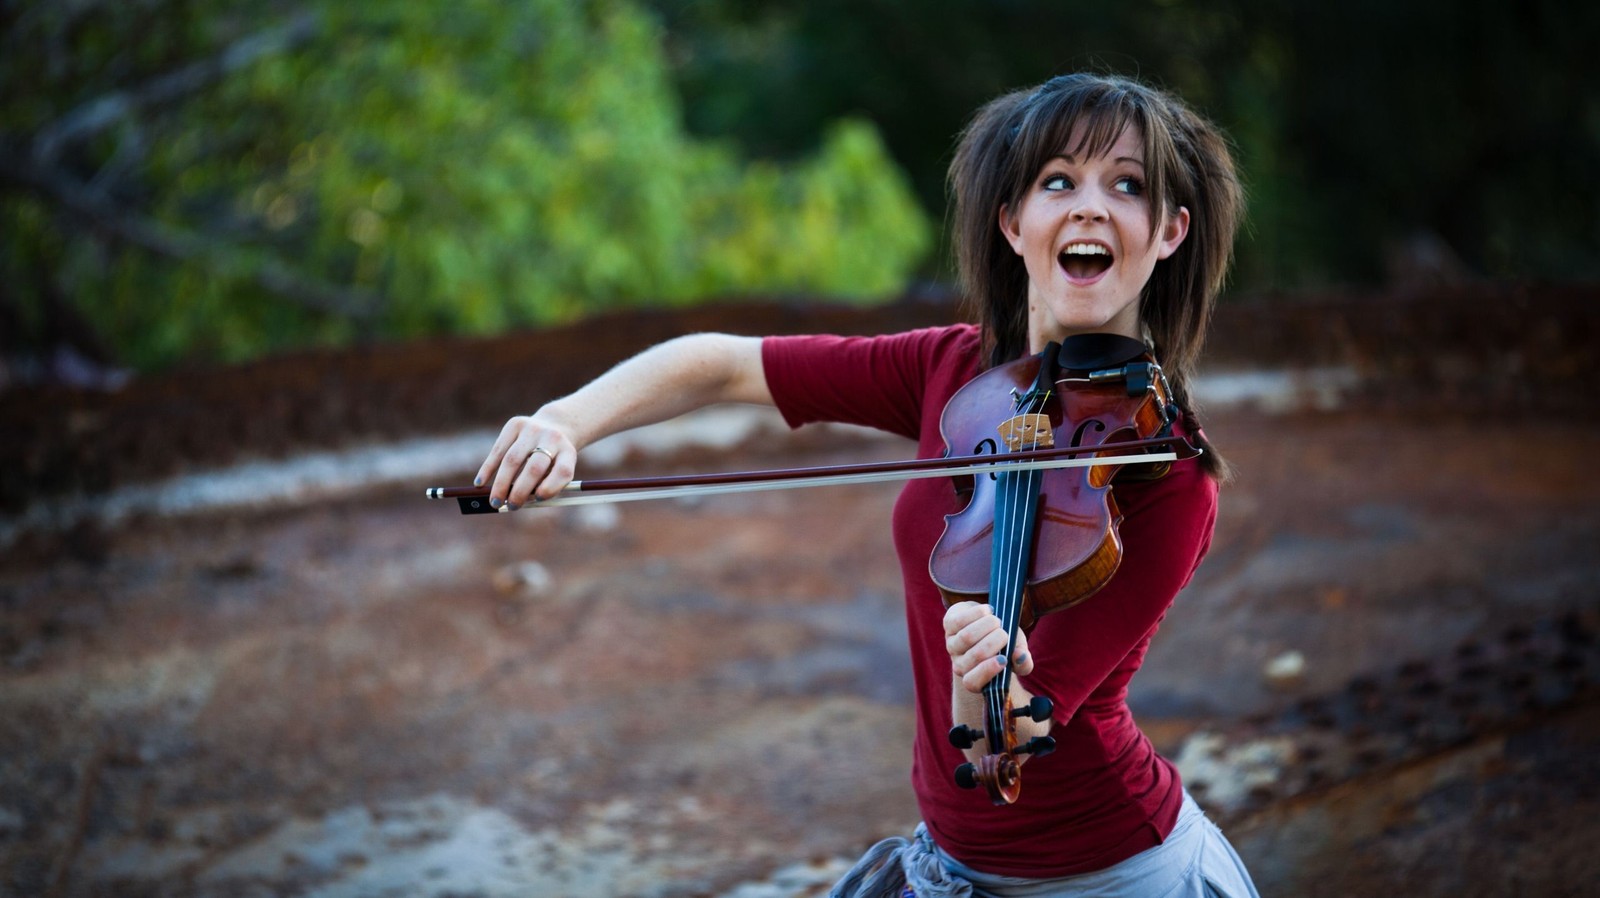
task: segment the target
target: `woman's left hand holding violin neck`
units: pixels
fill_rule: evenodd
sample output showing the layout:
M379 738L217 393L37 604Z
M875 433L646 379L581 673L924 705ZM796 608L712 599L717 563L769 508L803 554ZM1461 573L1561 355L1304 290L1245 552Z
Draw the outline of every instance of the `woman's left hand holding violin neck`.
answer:
M1031 674L1034 665L1025 634L1018 630L1016 650L1007 653L1007 636L1001 621L987 603L959 602L949 607L943 619L946 647L952 662L952 725L964 724L983 730L984 710L983 688L1009 663L1017 676ZM1016 719L1018 743L1049 734L1053 720L1036 722L1027 717ZM1013 707L1026 707L1034 697L1014 676L1010 682L1010 696ZM964 752L973 762L991 751L981 744Z
M1002 623L988 604L968 601L954 604L947 611L943 620L946 639L946 647L951 657L953 673L960 688L975 695L981 695L984 686L1000 673L1006 663L1011 663L1015 675L1026 675L1032 672L1033 662L1027 648L1027 638L1019 629L1017 652L1007 653L1007 635Z

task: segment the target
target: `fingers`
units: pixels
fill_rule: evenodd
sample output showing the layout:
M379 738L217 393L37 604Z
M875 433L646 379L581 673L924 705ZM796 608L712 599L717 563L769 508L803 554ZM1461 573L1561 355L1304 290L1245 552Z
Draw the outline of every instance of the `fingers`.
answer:
M1028 645L1026 634L1019 628L1016 635L1016 647L1012 655L1012 661L1016 674L1024 676L1031 674L1034 668L1034 660Z
M981 612L959 629L952 633L947 618L946 637L946 647L953 660L970 653L974 650L988 645L1001 649L1005 648L1006 634L1000 621L989 609L987 605L980 605Z
M946 647L951 657L953 674L960 678L968 691L978 692L1009 663L1013 663L1017 672L1025 675L1033 670L1033 659L1028 649L1025 635L1018 631L1016 649L1011 658L1007 659L1008 637L999 619L985 603L962 602L952 606L945 615Z
M474 479L474 486L480 486L492 479L498 469L505 453L520 431L520 418L512 418L503 428L489 452Z
M964 689L973 693L981 693L986 685L1002 672L1005 665L1005 656L997 656L986 660L960 677Z
M571 482L575 469L577 452L570 439L560 431L542 424L535 417L517 417L508 421L477 475L476 484L492 480L490 487L490 505L518 508L532 500L552 498Z
M495 467L490 492L491 505L511 504L514 508L517 504L512 496L513 487L534 454L533 450L537 444L533 439L531 418L516 418L506 424L511 437L502 451ZM533 460L537 466L545 463L542 454ZM542 478L542 467L539 473Z
M565 438L555 434L547 434L541 441L530 449L527 459L515 480L507 500L515 507L519 507L532 499L544 500L555 497L571 481L575 466L576 451Z
M943 620L946 637L952 636L966 626L986 615L992 616L992 611L987 604L968 601L952 604L947 610Z

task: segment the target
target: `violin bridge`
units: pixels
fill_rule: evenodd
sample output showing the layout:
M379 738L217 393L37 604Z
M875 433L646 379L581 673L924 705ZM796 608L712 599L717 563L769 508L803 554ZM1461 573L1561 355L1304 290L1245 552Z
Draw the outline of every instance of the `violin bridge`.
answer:
M1016 416L1001 423L998 428L999 435L1010 451L1015 452L1027 449L1046 449L1054 447L1054 432L1047 414L1035 413Z

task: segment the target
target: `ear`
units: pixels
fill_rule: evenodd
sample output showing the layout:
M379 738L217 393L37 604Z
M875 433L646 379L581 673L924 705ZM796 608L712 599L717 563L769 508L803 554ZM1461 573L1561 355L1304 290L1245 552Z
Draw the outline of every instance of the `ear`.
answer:
M1166 259L1173 255L1186 237L1189 229L1190 214L1186 207L1179 206L1175 214L1168 217L1162 231L1158 259Z
M1020 223L1017 217L1011 213L1007 205L1002 204L999 210L998 217L999 228L1017 255L1021 256L1023 252L1022 237L1020 233Z

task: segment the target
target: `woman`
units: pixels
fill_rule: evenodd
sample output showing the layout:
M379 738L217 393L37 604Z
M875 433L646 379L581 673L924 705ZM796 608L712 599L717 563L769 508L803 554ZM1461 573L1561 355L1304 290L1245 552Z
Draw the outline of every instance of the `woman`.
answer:
M1175 429L1210 450L1188 403L1189 379L1228 260L1243 198L1223 136L1174 98L1127 79L1077 73L998 98L983 108L964 132L950 172L956 200L955 239L963 286L979 322L874 338L688 336L646 351L572 395L507 423L478 473L496 505L553 497L572 479L579 450L603 436L719 401L774 404L792 426L823 419L869 425L916 439L925 458L943 452L939 415L952 394L981 370L1017 359L1075 333L1106 332L1147 341L1163 364L1182 415ZM1255 895L1247 873L1230 847L1184 792L1176 771L1136 728L1125 703L1126 688L1163 616L1208 549L1224 462L1209 450L1157 480L1116 485L1125 557L1114 578L1090 600L1043 618L1013 649L988 605L963 602L946 609L928 574L928 555L960 501L947 478L910 481L895 506L892 528L903 571L917 704L912 781L924 820L914 839L881 842L835 890L835 894L901 894L902 887L918 895ZM994 807L982 791L957 788L950 771L982 750L958 751L945 736L954 723L982 727L981 689L1008 663L1013 664L1012 702L1020 707L1039 694L1054 701L1051 719L1019 722L1019 739L1050 733L1058 750L1028 762L1022 798L1014 805Z

